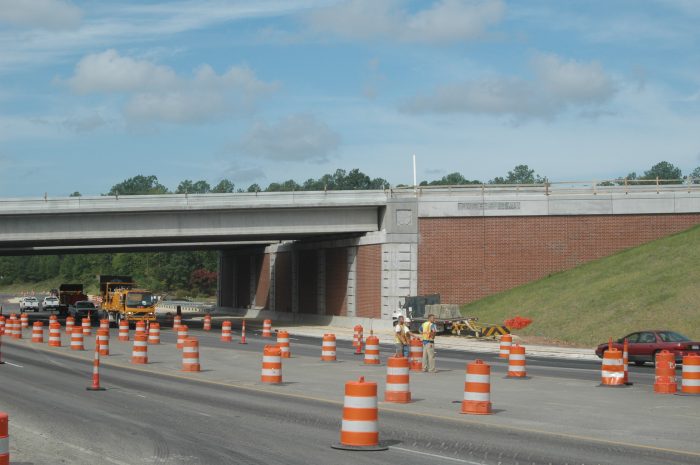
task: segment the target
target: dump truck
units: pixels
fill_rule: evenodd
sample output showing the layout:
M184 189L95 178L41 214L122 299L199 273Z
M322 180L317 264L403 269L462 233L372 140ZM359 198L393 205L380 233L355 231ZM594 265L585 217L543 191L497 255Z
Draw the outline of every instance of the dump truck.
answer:
M151 291L137 288L136 284L131 276L117 275L98 275L100 287L100 296L102 300L101 308L104 316L117 325L121 320L134 321L156 321L155 299Z
M87 296L84 292L83 284L60 284L58 289L51 290L51 295L55 295L59 300L59 304L58 308L59 316L67 316L68 314L69 308L79 301L87 300Z
M394 315L395 322L400 314L408 320L409 329L415 333L420 333L421 326L427 319L429 314L434 314L437 334L452 334L458 336L462 336L478 338L496 338L504 334L510 334L509 330L505 325L480 324L477 317L463 317L457 304L440 304L440 294L432 294L421 296L407 296L402 306Z

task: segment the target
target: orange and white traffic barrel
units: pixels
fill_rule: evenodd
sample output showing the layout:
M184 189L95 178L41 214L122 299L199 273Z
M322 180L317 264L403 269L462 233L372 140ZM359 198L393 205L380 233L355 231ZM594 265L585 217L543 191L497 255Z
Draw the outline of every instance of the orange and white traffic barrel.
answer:
M327 362L336 361L336 338L334 334L324 334L322 340L321 361Z
M245 318L242 322L241 337L239 344L247 344L246 339L246 323Z
M20 324L19 320L15 314L11 314L9 321L9 327L10 335L12 339L22 339L22 333Z
M212 326L212 318L210 314L206 314L204 317L203 326L203 330L206 331L210 331Z
M690 354L683 357L682 377L681 384L681 393L688 395L700 395L700 355Z
M149 327L148 338L148 344L152 345L156 345L160 344L160 324L156 322L152 322Z
M82 330L83 336L90 336L91 334L91 322L89 317L83 317L82 320Z
M175 315L173 321L173 330L176 331L182 323L182 319L180 315Z
M281 359L282 357L281 348L277 346L266 345L264 348L263 355L261 377L261 382L266 383L277 384L282 383L282 363Z
M272 336L271 332L272 324L271 320L267 319L263 321L262 337L270 337Z
M92 386L86 388L86 390L93 391L104 391L105 389L100 386L100 377L99 373L100 361L100 350L98 344L94 353L93 363L92 382ZM104 328L99 328L97 332L97 338L99 338L101 331L104 331Z
M84 336L83 331L81 327L74 327L71 334L70 348L73 350L80 351L85 350L84 345Z
M628 341L625 337L623 344L623 361L624 375L623 377L625 385L634 385L629 380L629 352Z
M144 334L135 334L133 343L131 363L136 364L148 364L147 347L147 336Z
M199 344L197 339L193 337L189 337L185 339L183 347L182 371L191 372L200 372L199 349Z
M345 385L345 391L343 413L340 436L340 442L331 446L336 449L351 450L386 450L387 446L380 444L378 426L377 384L373 382L365 382L364 377L360 377L358 381L348 381Z
M43 323L39 321L33 323L32 330L32 337L31 341L35 343L43 343L44 341L44 336Z
M53 314L52 313L49 317L49 326L50 328L50 324L55 322L58 323L58 319L57 315Z
M23 312L23 313L20 314L20 329L24 329L29 327L29 316L28 314Z
M357 325L354 327L353 342L353 346L356 349L354 353L356 355L362 354L363 338L363 328L361 325Z
M109 356L109 329L98 328L96 335L96 343L98 348L99 354L105 356Z
M289 335L287 331L282 330L277 332L277 344L279 348L280 346L281 352L281 358L290 358L291 354L290 352Z
M66 316L65 331L66 335L70 335L72 334L72 330L75 324L75 320L73 316L68 316L67 318Z
M119 321L118 340L124 342L129 341L129 322L123 319Z
M4 412L0 412L0 465L10 465L9 439L8 418L8 414Z
M100 319L99 322L99 328L101 329L105 329L109 330L110 328L110 324L109 319Z
M422 341L418 338L412 337L409 342L409 347L410 369L412 371L422 372L423 368L422 362L423 356L423 345Z
M372 335L367 337L365 348L364 364L380 364L379 349L379 341L378 337Z
M221 342L232 342L232 323L229 321L224 321L222 324L221 334L220 339Z
M622 352L615 348L610 349L605 351L603 356L601 372L601 386L610 387L624 387L624 364Z
M501 336L500 341L499 354L499 358L509 358L510 351L512 344L512 336L509 334L505 334Z
M49 336L48 345L52 347L61 347L61 328L60 323L51 323L49 326Z
M409 375L409 362L408 358L401 356L392 356L387 359L387 373L385 395L385 401L397 403L407 403L411 401L411 397Z
M0 315L0 336L4 335L5 333L6 321L4 316Z
M490 398L490 365L478 359L475 361L467 364L464 388L464 396L461 409L461 413L468 414L487 415L492 413Z
M138 321L136 322L135 331L135 335L142 335L146 336L147 334L146 329L146 325L145 321Z
M177 338L176 347L179 349L183 349L185 340L188 336L188 326L184 325L180 325L178 328L177 334Z
M527 377L526 370L526 364L525 347L515 344L510 349L509 361L507 377L512 378L518 378L522 379Z
M667 350L663 350L655 355L655 375L654 392L661 394L674 394L677 390L676 367L675 354Z

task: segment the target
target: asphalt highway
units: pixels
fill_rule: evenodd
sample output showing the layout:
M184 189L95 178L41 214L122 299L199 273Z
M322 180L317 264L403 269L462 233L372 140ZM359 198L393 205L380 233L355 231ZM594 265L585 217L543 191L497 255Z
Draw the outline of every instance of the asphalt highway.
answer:
M571 435L544 433L484 424L466 417L460 419L380 408L380 439L390 447L384 452L346 452L329 448L338 441L342 404L303 395L266 392L253 385L243 388L126 368L112 367L103 375L102 384L109 387L105 392L88 392L90 362L25 346L3 344L3 357L8 363L0 366L0 410L10 412L11 442L15 451L13 465L46 464L285 464L441 464L454 463L492 465L603 464L617 465L636 464L698 464L700 456L674 453L666 450L602 441ZM548 375L597 380L599 365L587 362L531 360L527 369L534 373L540 370ZM445 370L464 370L464 363L475 355L438 349L439 367ZM319 339L292 337L295 354L318 356ZM262 346L271 340L259 338L256 329L248 332L248 345L236 349L259 353ZM202 346L215 345L219 332L208 333L193 328ZM351 344L339 342L339 357L351 357ZM174 341L172 330L164 327L161 338L165 343ZM497 360L478 354L494 364L494 373L506 370Z

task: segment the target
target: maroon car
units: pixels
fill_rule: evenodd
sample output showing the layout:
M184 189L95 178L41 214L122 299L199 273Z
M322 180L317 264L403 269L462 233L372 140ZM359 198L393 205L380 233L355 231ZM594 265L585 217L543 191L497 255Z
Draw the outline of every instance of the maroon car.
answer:
M662 330L637 331L615 341L612 346L619 350L623 350L623 343L624 339L628 339L629 351L629 361L641 366L646 362L654 362L656 353L665 350L675 353L677 363L681 362L683 356L690 354L700 355L700 342L692 340L674 331ZM608 349L608 343L603 343L598 346L596 350L596 355L602 358L604 351Z

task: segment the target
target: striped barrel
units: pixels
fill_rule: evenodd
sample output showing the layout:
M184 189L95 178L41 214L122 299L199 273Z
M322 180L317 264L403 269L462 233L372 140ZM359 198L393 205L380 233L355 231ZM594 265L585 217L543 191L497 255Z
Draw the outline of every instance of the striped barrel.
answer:
M179 327L182 323L182 319L180 315L175 315L173 321L173 330L176 331L177 331Z
M160 324L156 322L152 322L149 327L148 340L148 344L152 345L156 345L160 344Z
M5 333L6 321L4 316L0 315L0 336L4 335Z
M629 384L629 355L628 340L624 338L623 347L623 376L624 384Z
M482 361L477 359L476 361L467 364L464 391L464 396L462 404L461 413L468 414L477 414L482 415L491 414L490 389L490 366Z
M188 326L184 325L180 325L178 328L177 335L176 347L179 349L183 349L185 340L188 336Z
M343 414L340 436L340 444L344 446L360 447L371 447L379 445L377 394L377 384L373 382L365 382L364 377L360 377L358 381L348 381L345 385L345 390Z
M9 321L8 319L9 325L9 332L12 339L22 339L22 333L19 320L15 314L11 314Z
M510 349L509 362L507 376L513 378L522 378L526 377L526 363L525 348L518 344L514 344Z
M385 401L397 403L407 403L411 401L411 397L409 375L409 362L408 358L401 356L392 356L387 359L387 373L385 395Z
M322 340L321 361L327 362L336 361L336 338L334 334L324 334Z
M354 353L356 355L362 354L363 338L363 328L361 325L357 325L354 327L353 342L353 346L356 349Z
M654 392L661 394L674 394L677 390L676 367L675 354L667 350L663 350L655 355L655 375Z
M185 339L183 347L182 360L182 371L189 372L200 372L199 348L199 344L197 339L193 337L189 337Z
M98 328L96 335L96 342L98 349L98 355L109 356L109 329Z
M695 394L700 395L700 356L693 354L683 356L682 378L681 383L681 392L684 394Z
M49 328L52 323L58 323L58 319L57 315L53 314L51 314L49 318Z
M4 412L0 412L0 465L10 465L9 439L8 418L8 414Z
M67 318L66 316L65 331L66 335L71 335L75 322L74 317L70 316L68 316Z
M49 326L49 338L48 345L52 347L61 347L61 328L60 323L51 323Z
M601 385L615 387L624 386L624 365L622 352L615 348L613 348L604 352L601 371Z
M281 349L276 346L266 345L264 348L263 355L261 377L261 382L266 383L278 384L282 382L282 374Z
M509 358L510 351L512 344L512 337L509 333L501 336L500 340L499 353L499 358Z
M204 318L203 326L203 330L206 331L210 331L212 326L212 318L210 314L206 314Z
M135 335L140 335L147 336L146 325L145 321L138 321L136 322L135 331Z
M271 326L272 324L271 320L267 319L263 321L262 337L271 337Z
M413 337L410 339L409 346L410 370L413 371L422 372L423 367L422 363L423 353L423 346L422 341L418 338Z
M32 328L32 337L31 341L34 343L43 343L44 341L44 336L43 323L39 321L38 322L34 322Z
M135 334L133 343L131 363L136 364L148 364L147 347L147 336L144 334Z
M70 349L73 350L80 351L85 350L84 345L84 336L82 328L78 327L74 327L71 333L70 342Z
M281 358L290 358L291 354L290 352L289 335L287 331L277 331L277 344L279 348L280 346L281 352Z
M123 319L119 321L119 325L118 336L119 341L125 342L129 341L129 322Z
M232 323L229 321L224 321L222 324L221 334L220 339L221 342L232 342Z
M88 317L83 317L82 320L82 330L83 336L90 336L91 334L91 325L90 318Z
M29 327L29 315L26 313L21 313L20 316L20 329L24 329Z
M101 329L105 329L109 330L110 326L110 324L109 319L100 319L99 324L99 328Z
M379 349L379 341L378 337L372 335L367 337L366 341L365 350L364 364L380 364Z

